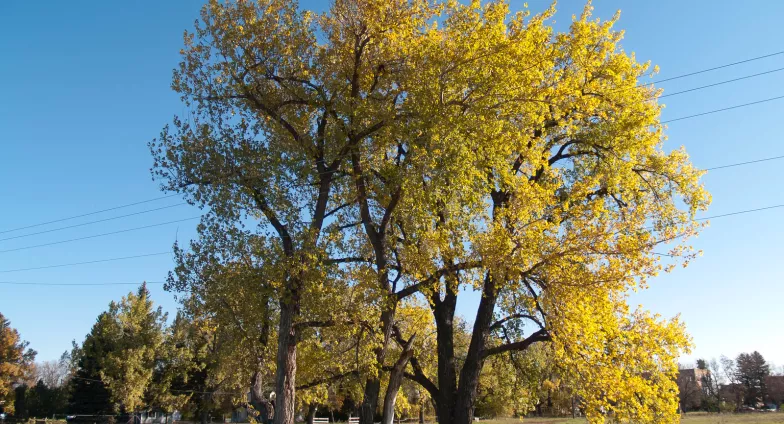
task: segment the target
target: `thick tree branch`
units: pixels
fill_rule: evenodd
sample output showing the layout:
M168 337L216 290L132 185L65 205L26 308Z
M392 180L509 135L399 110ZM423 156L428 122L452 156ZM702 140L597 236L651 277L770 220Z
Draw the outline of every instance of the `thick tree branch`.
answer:
M327 383L336 381L352 376L357 376L360 374L356 370L326 377L322 378L296 387L296 390L303 390L311 388Z
M398 299L402 299L419 291L424 286L435 283L438 280L445 275L451 272L457 272L469 269L476 268L481 266L481 261L471 261L463 263L455 264L446 268L438 270L436 273L425 279L404 288L397 292L396 295Z
M532 321L537 324L540 328L544 328L544 325L534 316L527 314L513 314L497 321L490 326L490 330L492 331L496 329L501 328L506 322L517 319L528 319Z
M358 257L347 257L343 258L335 258L326 260L325 263L329 265L339 264L346 263L357 263L372 262L372 260L368 258Z
M252 194L253 199L269 221L278 234L281 239L283 244L284 252L287 256L292 256L294 253L294 248L292 239L286 225L279 220L275 211L271 208L266 199L259 189L255 188L249 188Z
M510 351L522 351L526 349L535 342L549 341L550 337L546 330L540 329L532 334L524 340L518 342L510 343L483 350L482 354L482 358L486 358L490 356Z

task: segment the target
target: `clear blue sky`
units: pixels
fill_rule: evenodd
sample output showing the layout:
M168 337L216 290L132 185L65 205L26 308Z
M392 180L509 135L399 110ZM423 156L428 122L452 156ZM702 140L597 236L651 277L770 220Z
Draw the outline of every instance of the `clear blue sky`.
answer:
M151 161L146 145L183 107L169 88L171 69L176 66L183 33L197 19L200 1L144 1L130 2L73 1L0 2L0 209L0 231L162 196L148 171ZM680 312L698 347L692 357L730 355L755 349L777 364L784 364L782 266L783 209L718 219L694 242L706 253L689 267L654 280L650 290L631 299L668 317ZM625 49L661 66L661 79L784 49L784 2L758 0L747 6L737 2L663 0L656 2L596 0L596 16L607 17L622 8L620 27L626 30ZM196 220L46 247L0 253L0 281L63 283L109 283L162 281L173 264L169 255L33 271L1 272L9 270L169 251L174 239L186 240L193 236ZM17 286L0 284L0 310L39 352L39 360L55 359L75 339L80 342L100 312L135 286ZM708 167L784 154L781 120L783 100L670 124L670 147L685 145L698 166ZM784 203L781 184L783 160L711 172L704 180L714 197L711 215ZM784 94L783 72L666 99L665 120ZM179 206L115 221L0 242L0 251L198 216L199 211L189 206ZM661 85L668 93L784 66L784 54L771 58ZM174 198L24 231L0 234L2 238L180 203ZM561 1L555 25L562 30L582 7L582 1ZM175 299L159 285L150 286L154 299L172 313L177 309ZM532 11L544 10L549 1L528 0ZM469 293L459 307L465 312L477 299ZM303 2L304 7L323 8L323 2Z

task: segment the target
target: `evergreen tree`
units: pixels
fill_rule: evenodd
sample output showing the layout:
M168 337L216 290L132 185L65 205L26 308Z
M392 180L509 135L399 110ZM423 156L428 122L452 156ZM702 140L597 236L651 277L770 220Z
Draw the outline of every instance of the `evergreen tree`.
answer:
M69 412L73 414L82 414L97 415L110 414L114 412L114 407L107 387L101 379L102 361L108 354L116 349L114 342L107 335L106 327L111 323L108 315L105 311L99 317L80 347L74 342L72 353L73 362L75 366L74 374L70 381L70 387Z
M106 334L114 347L101 359L100 379L104 382L110 393L112 401L125 413L135 413L153 405L157 394L163 391L154 384L154 372L160 366L165 354L164 344L165 336L166 315L160 307L155 309L146 284L142 284L136 293L130 293L118 303L112 302L106 317L107 321Z
M765 399L767 395L766 379L770 374L770 368L763 357L759 352L755 351L749 354L747 353L741 353L736 360L736 368L737 378L740 383L745 389L744 404L754 406Z

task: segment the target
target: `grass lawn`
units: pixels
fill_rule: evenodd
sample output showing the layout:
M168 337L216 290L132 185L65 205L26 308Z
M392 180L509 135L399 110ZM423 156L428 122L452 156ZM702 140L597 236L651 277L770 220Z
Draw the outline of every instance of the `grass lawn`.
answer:
M695 412L687 414L683 416L682 423L689 424L776 424L784 424L784 413L756 413L734 414L711 414ZM559 418L527 418L522 420L514 419L482 420L480 423L485 424L512 424L516 423L531 424L583 424L587 421L583 419Z

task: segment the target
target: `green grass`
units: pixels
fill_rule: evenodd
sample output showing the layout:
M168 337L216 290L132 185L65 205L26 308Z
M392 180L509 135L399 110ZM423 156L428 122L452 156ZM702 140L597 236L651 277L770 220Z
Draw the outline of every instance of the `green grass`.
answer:
M687 424L784 424L784 413L757 413L735 414L712 414L695 412L684 415L681 422ZM483 420L479 423L486 424L513 424L517 423L528 424L583 424L587 422L583 419L559 418L526 418L522 420L510 419Z

